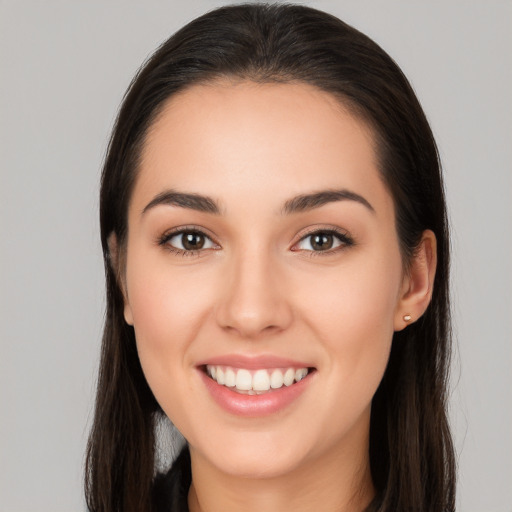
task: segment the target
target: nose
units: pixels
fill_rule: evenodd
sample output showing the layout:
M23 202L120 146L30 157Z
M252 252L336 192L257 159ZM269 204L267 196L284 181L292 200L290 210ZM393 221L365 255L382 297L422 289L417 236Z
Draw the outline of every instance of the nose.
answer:
M241 337L249 339L255 339L270 333L277 333L287 329L292 321L293 314L284 276L278 264L268 255L252 251L251 255L245 253L231 259L227 264L228 268L223 279L221 298L216 309L216 316L218 324L225 330L236 333Z

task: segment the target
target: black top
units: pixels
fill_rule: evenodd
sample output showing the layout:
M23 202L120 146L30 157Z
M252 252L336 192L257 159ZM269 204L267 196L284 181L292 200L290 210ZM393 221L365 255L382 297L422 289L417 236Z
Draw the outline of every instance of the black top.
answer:
M166 474L158 474L155 479L153 487L153 512L189 512L188 505L188 493L191 482L191 473L190 454L187 446L185 446Z

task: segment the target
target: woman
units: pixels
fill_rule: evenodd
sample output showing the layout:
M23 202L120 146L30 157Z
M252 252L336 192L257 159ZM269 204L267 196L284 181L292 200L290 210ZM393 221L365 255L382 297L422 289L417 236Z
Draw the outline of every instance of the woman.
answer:
M435 142L419 103L400 69L373 41L333 16L302 6L260 4L223 7L194 20L163 44L135 77L121 107L104 166L101 194L101 228L107 280L107 311L94 424L89 441L86 477L87 500L91 511L193 510L313 510L320 505L323 511L446 511L454 509L454 457L446 413L445 394L450 341L448 293L448 235L442 181ZM166 414L188 442L168 473L155 476L155 423Z

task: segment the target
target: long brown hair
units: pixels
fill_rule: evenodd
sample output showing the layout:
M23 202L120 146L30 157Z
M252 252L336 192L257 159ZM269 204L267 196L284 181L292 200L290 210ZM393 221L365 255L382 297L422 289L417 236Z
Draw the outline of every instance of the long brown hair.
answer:
M139 71L125 95L111 138L103 170L100 201L101 233L106 272L107 306L94 421L89 440L86 467L86 496L90 512L151 511L151 492L154 476L155 444L154 423L161 410L147 384L138 359L133 328L123 321L123 298L110 260L108 237L114 232L122 251L127 231L127 210L146 133L168 97L190 85L230 76L260 82L304 82L331 93L373 128L380 171L394 200L397 228L404 262L406 266L425 229L431 229L437 237L438 263L432 300L424 316L405 330L395 333L388 368L373 400L370 430L370 459L372 475L377 494L371 508L380 512L447 512L455 509L455 461L446 412L447 373L450 353L449 266L449 242L443 186L437 149L429 124L407 79L391 58L371 39L333 16L308 7L283 4L248 4L219 8L192 21L165 42Z

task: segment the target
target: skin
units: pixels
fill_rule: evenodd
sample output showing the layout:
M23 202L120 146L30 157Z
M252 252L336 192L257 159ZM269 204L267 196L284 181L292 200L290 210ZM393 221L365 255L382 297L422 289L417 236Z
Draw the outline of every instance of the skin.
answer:
M191 512L314 510L321 502L323 511L361 511L374 495L368 460L368 438L371 401L386 367L394 331L406 328L406 313L415 321L423 313L430 299L435 269L435 236L427 230L414 259L405 272L395 228L393 201L378 171L371 130L328 94L305 84L262 84L223 82L192 87L171 98L148 134L138 177L129 206L128 233L122 272L126 322L134 326L140 360L148 382L162 408L190 443L193 480L188 499ZM306 362L316 370L303 394L289 406L266 417L246 418L230 414L214 403L196 369L200 361L225 354L274 355ZM334 201L309 210L283 214L283 205L294 196L341 188L362 196L372 207L350 199ZM167 204L146 208L157 195L169 190L206 195L218 202L219 215ZM163 235L175 228L192 226L208 235L206 247L194 255L173 253L171 243L179 247L180 236L160 244ZM338 228L353 244L336 241L333 249L313 252L309 232ZM112 251L117 255L116 240L112 239Z

